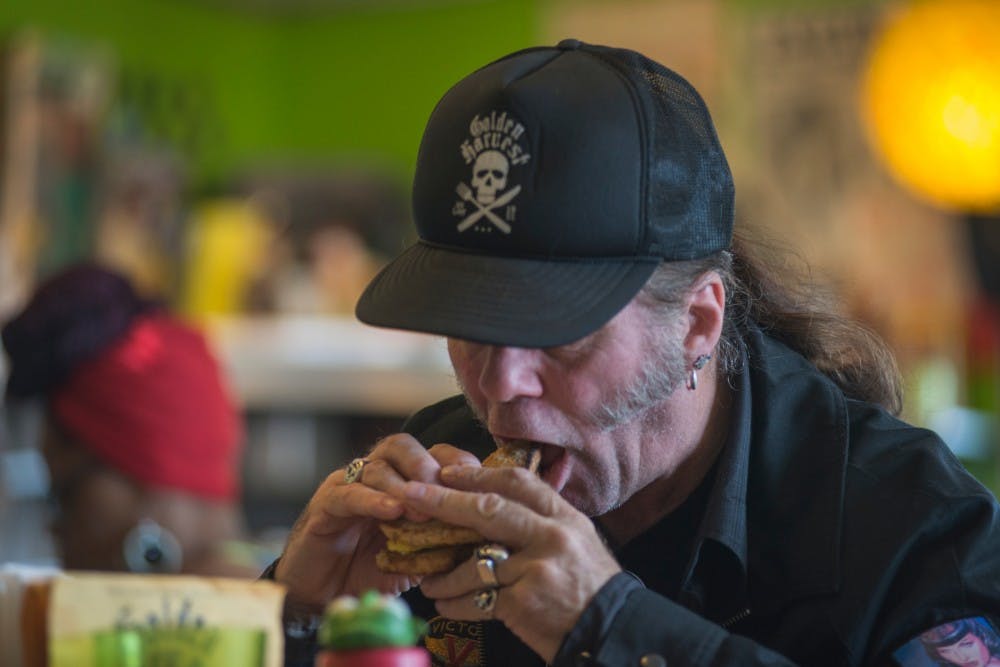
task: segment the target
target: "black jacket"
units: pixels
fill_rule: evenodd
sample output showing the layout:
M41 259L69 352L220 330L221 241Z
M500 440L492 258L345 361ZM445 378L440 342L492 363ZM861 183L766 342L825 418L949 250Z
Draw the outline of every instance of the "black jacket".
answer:
M970 476L934 433L905 424L878 407L851 399L796 352L756 330L746 334L745 370L733 380L736 399L729 439L714 469L685 511L691 516L689 535L678 541L677 511L615 553L625 572L613 578L602 588L564 641L554 665L573 665L892 665L892 654L922 631L950 620L975 616L1000 619L1000 507L992 494ZM466 623L437 618L433 607L416 588L405 595L415 613L431 620L427 642L437 665L528 666L543 662L498 622ZM404 428L427 446L441 441L463 445L482 457L494 448L488 433L476 422L460 396L417 412ZM286 647L301 656L301 640ZM671 550L684 543L686 554Z
M892 665L892 653L922 631L949 620L973 616L1000 617L1000 507L991 493L970 476L934 433L905 424L878 407L849 398L801 356L756 330L747 335L747 368L736 381L736 416L728 443L712 477L683 569L664 580L680 582L668 592L645 587L639 580L659 579L635 554L651 550L615 550L623 569L643 568L651 576L618 575L603 588L564 643L554 664L640 665L649 664L698 665L798 664L809 665ZM438 665L528 665L542 662L498 623L449 625L434 618L429 643ZM460 443L482 456L493 448L487 433L475 422L460 396L420 411L404 427L424 443ZM405 596L416 612L433 619L434 609L415 589Z

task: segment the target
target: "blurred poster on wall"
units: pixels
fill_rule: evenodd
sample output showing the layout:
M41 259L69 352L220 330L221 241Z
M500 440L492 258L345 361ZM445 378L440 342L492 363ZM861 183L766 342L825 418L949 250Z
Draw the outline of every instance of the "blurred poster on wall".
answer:
M186 151L190 146L162 130L162 117L171 113L141 105L136 100L174 98L183 84L149 75L141 78L144 97L132 92L138 73L122 78L119 65L110 48L101 43L28 30L10 35L0 45L0 294L0 320L19 306L35 281L71 263L85 259L98 260L129 275L140 290L149 294L173 294L176 290L176 266L180 259L188 167ZM175 121L170 127L186 128L195 123L185 116L187 122Z
M43 36L32 31L10 35L2 45L0 116L0 242L0 315L19 305L37 275L88 255L91 241L90 220L96 192L96 166L99 161L103 122L109 102L112 82L112 61L101 47Z

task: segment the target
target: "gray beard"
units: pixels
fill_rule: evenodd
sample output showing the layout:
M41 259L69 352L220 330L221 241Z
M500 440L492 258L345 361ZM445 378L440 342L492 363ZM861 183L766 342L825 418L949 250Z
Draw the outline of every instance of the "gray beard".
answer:
M655 353L638 377L629 385L618 391L616 395L595 411L591 418L606 432L620 425L633 420L650 408L666 399L681 385L685 378L685 361L682 341L675 336L663 335L655 348Z

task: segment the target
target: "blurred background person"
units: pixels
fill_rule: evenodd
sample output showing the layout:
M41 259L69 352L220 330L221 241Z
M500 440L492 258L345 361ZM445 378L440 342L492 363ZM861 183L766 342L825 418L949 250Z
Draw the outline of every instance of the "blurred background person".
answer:
M42 282L21 312L3 326L2 339L11 364L5 392L8 402L40 397L46 404L41 448L49 473L55 515L50 526L62 567L69 569L182 573L219 576L255 576L260 570L255 547L245 541L239 477L243 439L242 419L230 397L219 366L203 335L156 304L141 297L126 278L97 264L77 264Z

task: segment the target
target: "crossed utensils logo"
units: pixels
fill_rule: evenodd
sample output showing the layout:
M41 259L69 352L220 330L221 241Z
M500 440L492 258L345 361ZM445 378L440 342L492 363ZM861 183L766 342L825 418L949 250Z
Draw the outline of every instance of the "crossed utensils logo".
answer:
M486 150L479 154L473 166L471 185L461 182L456 186L456 192L461 200L472 205L475 209L458 223L457 228L459 232L465 231L484 218L506 235L511 232L511 225L494 211L509 204L521 191L521 185L516 185L499 195L497 194L506 187L510 164L506 156L498 150Z

